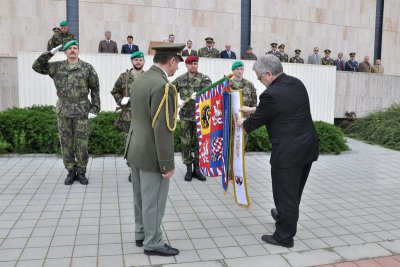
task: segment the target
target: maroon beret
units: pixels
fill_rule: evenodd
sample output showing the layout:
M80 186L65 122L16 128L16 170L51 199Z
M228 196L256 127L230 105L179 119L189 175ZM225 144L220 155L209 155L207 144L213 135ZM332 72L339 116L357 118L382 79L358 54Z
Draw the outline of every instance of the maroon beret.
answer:
M198 56L189 56L185 59L185 63L188 64L192 63L193 62L198 62L199 58Z

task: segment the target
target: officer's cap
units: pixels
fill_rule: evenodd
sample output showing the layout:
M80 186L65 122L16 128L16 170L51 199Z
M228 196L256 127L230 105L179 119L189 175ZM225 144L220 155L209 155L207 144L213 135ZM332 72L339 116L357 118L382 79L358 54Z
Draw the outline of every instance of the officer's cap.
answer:
M253 47L249 46L245 49L248 50L252 50L252 48Z
M192 63L193 62L197 62L199 61L199 57L197 56L189 56L185 59L185 63L188 64Z
M161 45L155 46L153 46L152 49L156 51L155 55L175 55L179 57L181 62L183 62L184 61L182 57L182 50L186 45L183 43L166 43Z
M59 25L62 27L68 26L68 22L66 21L61 21Z
M75 45L79 47L79 45L77 41L76 40L72 40L68 42L63 46L63 49L64 51L68 49L70 46Z
M274 42L270 44L272 48L273 47L277 47L278 45L278 44Z
M207 43L211 43L215 41L214 40L212 37L206 37L205 40Z
M279 48L285 48L285 46L286 45L283 44L279 45L278 49Z
M239 67L244 67L244 65L242 61L235 61L232 65L231 69L232 71Z
M300 54L301 52L301 50L299 49L297 49L293 51L297 54Z
M356 54L357 53L353 52L348 55L352 56L355 56Z
M137 51L133 53L132 53L130 57L130 59L139 58L144 58L144 53L141 51Z
M326 49L325 48L324 53L331 53L331 50L330 49Z

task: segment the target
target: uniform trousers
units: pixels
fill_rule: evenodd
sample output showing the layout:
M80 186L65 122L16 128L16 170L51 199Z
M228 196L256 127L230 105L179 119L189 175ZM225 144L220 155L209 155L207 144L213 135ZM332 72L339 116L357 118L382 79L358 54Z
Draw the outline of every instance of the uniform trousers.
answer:
M60 141L63 160L65 167L69 171L75 170L78 173L86 173L86 169L89 157L88 150L88 144L90 132L90 127L89 122L87 118L79 118L57 117L58 125L58 129Z
M198 164L199 162L199 145L197 135L197 128L196 123L195 121L191 121L181 120L180 132L181 142L182 160L185 165L188 165L193 163Z
M292 241L297 231L297 224L299 216L299 207L303 190L307 180L312 164L312 162L304 165L287 168L279 168L271 167L271 172L273 193L274 203L279 215L275 223L276 229L273 236L276 240L282 243L287 243Z
M145 171L132 166L131 168L132 174L132 182L134 197L135 229L135 240L144 240L143 245L144 249L149 250L155 250L163 247L165 243L162 238L161 223L165 210L169 188L170 179L163 179L161 173Z

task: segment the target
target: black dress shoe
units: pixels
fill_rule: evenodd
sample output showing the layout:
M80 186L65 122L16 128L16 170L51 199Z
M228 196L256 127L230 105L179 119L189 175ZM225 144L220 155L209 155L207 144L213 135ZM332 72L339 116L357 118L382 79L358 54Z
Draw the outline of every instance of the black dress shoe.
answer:
M290 248L294 246L294 244L293 240L287 243L282 243L278 241L271 235L263 235L262 238L263 241L269 244L273 245L280 246L288 248Z
M136 246L139 247L143 247L143 241L145 240L136 240Z
M165 244L164 246L156 250L144 250L144 254L149 255L167 256L175 256L179 254L179 250L171 247L169 245Z
M132 182L131 172L128 177L128 181L131 182Z
M78 173L77 176L77 178L82 185L86 185L88 184L88 180L86 176L85 177L85 173Z
M72 171L68 171L68 174L64 182L65 185L72 185L75 179L76 179L76 175L75 170L70 170Z
M272 208L274 209L271 209L271 215L274 220L277 221L279 217L279 214L276 208Z

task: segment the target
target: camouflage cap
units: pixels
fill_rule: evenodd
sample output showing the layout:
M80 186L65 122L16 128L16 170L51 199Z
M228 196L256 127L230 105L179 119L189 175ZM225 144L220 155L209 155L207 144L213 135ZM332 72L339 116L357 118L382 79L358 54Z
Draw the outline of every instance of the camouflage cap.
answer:
M62 27L68 26L68 22L65 20L66 21L61 21L59 25Z
M186 45L183 43L167 43L156 46L153 46L152 49L156 51L155 55L175 55L179 57L181 62L183 62L184 61L182 57L182 50Z
M144 53L141 51L137 51L133 53L132 53L130 57L130 59L139 58L144 58Z
M242 61L235 61L232 65L231 69L232 71L239 67L244 67L244 65Z
M79 45L77 41L76 40L72 40L68 42L63 46L63 50L67 50L70 46L75 45L79 47Z
M249 46L245 49L248 50L252 50L252 48L253 47Z

